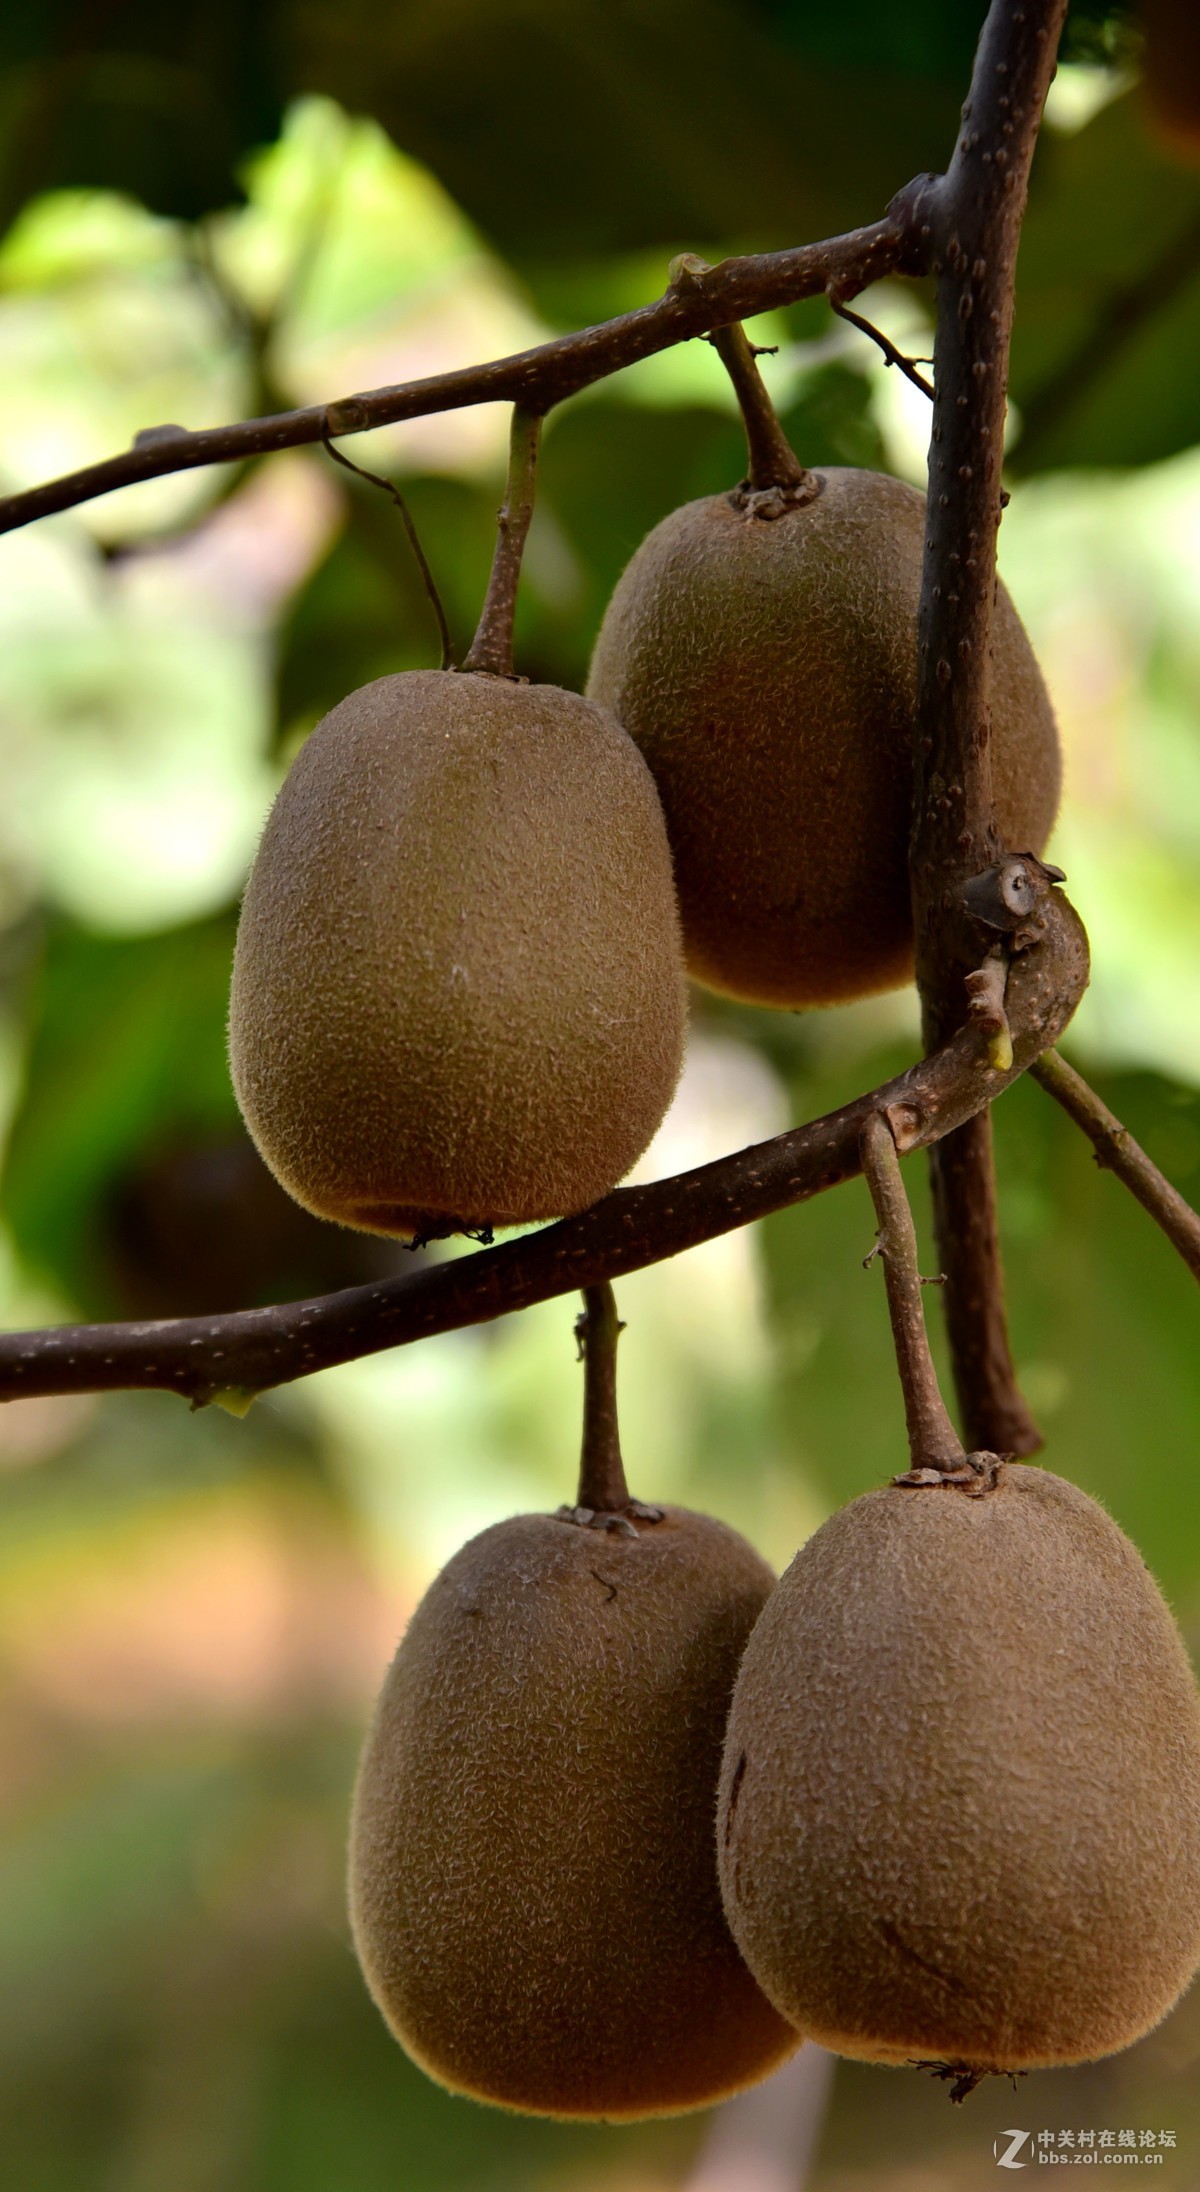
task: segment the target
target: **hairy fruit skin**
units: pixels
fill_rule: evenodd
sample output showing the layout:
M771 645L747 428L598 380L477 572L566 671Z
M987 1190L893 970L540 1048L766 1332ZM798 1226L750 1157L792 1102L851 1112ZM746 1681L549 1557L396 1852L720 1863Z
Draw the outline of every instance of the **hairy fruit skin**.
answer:
M360 1765L351 1833L350 1900L355 1943L372 1994L401 2045L448 2088L513 2109L567 2117L636 2117L700 2107L768 2073L800 2040L764 1998L740 1959L721 1914L712 1824L723 1728L740 1652L774 1579L749 1544L711 1517L670 1508L635 1537L578 1527L550 1515L521 1516L485 1531L454 1556L417 1609L385 1682Z
M247 887L237 941L230 1008L230 1059L237 1099L257 1147L283 1187L315 1214L368 1231L403 1234L524 1222L575 1213L608 1191L642 1155L668 1106L681 1067L686 993L670 857L657 795L645 764L617 722L575 693L478 674L410 671L356 690L316 726L276 798Z
M799 1552L761 1616L742 1662L727 1734L717 1819L722 1889L729 1922L753 1972L780 2010L837 2053L890 2062L928 2058L997 2072L1091 2060L1125 2047L1159 2023L1200 1962L1200 1701L1174 1620L1134 1546L1086 1493L1045 1471L1009 1463L982 1498L944 1487L878 1489L834 1515Z
M618 582L597 639L587 690L621 721L645 754L659 787L674 855L689 972L709 987L746 1001L784 1007L819 1006L899 986L911 978L913 949L907 865L917 671L917 617L925 523L924 496L903 482L870 471L832 468L818 473L816 498L792 506L750 495L719 495L678 508L646 537ZM1011 849L1041 853L1057 810L1061 770L1053 712L1035 658L1007 591L999 585L993 634L992 763L999 834Z

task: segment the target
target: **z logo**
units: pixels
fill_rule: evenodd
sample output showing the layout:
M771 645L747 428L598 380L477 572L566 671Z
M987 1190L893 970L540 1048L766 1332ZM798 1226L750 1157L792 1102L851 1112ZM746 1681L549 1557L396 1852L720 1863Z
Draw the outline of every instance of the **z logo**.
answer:
M1027 2166L1026 2162L1015 2158L1021 2148L1029 2138L1030 2134L1026 2131L1010 2129L1001 2134L994 2142L993 2150L998 2166L1011 2169L1019 2169ZM1003 2139L1008 2139L1010 2143L1002 2154L999 2150Z

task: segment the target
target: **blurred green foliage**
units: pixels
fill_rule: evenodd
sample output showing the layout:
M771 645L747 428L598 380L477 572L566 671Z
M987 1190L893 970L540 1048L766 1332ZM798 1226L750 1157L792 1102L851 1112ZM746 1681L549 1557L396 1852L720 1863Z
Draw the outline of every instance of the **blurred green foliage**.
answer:
M193 929L120 939L100 938L58 923L41 944L34 1040L27 1058L25 1097L9 1150L5 1207L17 1247L30 1264L45 1271L71 1298L86 1301L105 1285L103 1261L96 1268L96 1211L111 1184L169 1120L173 1131L199 1138L236 1124L237 1116L223 1053L233 923L225 917Z
M429 1572L474 1528L570 1494L579 1386L568 1303L334 1372L258 1403L244 1423L145 1394L0 1411L0 1726L8 1765L0 1805L0 2154L20 2192L510 2192L660 2192L684 2184L702 2124L585 2130L515 2121L442 2096L391 2044L355 1973L342 1905L342 1829L356 1743L384 1658ZM358 0L84 8L14 7L1 30L0 465L15 484L103 455L166 417L191 425L459 365L637 305L660 290L670 254L791 244L877 215L895 187L949 151L981 5L857 0L837 11L789 0L367 7ZM223 1063L234 904L271 791L306 730L356 683L437 659L433 618L389 500L313 452L153 484L0 542L0 1121L6 1132L0 1271L7 1321L183 1313L316 1292L408 1266L404 1252L307 1220L269 1182L239 1127ZM1200 647L1200 425L1191 328L1200 295L1200 185L1162 146L1141 99L1127 14L1097 2L1074 10L1023 244L1014 368L1016 493L1001 543L1007 576L1045 662L1065 730L1069 791L1057 843L1098 950L1076 1054L1185 1195L1200 1195ZM866 1194L855 1185L623 1286L625 1439L635 1488L720 1511L781 1562L828 1510L895 1468L903 1429ZM1039 1090L1019 1085L996 1115L1014 1344L1052 1462L1111 1504L1200 1636L1199 1373L1194 1282ZM675 504L734 482L743 464L736 416L712 351L697 342L589 392L548 423L517 636L524 671L577 686L612 582L643 533ZM1157 2181L1184 2192L1200 2149L1196 2005L1130 2056L953 2111L925 2084L863 2069L840 2073L817 2186L957 2192L990 2180L994 2132L1027 2105L1040 2121L1170 2123L1180 2136ZM844 1101L913 1055L910 998L804 1019L695 999L689 1079L647 1169L671 1172ZM755 327L789 432L804 460L921 472L923 401L816 300ZM348 452L402 483L463 651L482 596L503 469L504 420L493 407L367 435ZM929 297L883 288L867 309L911 348L927 347ZM925 1241L928 1209L918 1165L907 1167Z

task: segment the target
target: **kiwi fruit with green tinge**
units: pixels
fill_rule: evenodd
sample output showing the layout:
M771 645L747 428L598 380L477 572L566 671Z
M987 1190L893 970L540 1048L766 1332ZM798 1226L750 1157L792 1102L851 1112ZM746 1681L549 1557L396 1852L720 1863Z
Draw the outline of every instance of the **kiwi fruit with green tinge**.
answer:
M375 1233L416 1234L554 1218L581 1209L609 1190L642 1155L669 1104L682 1060L685 985L670 856L656 788L638 751L610 714L574 693L490 675L436 671L390 675L351 693L313 731L280 790L248 882L238 935L230 1012L230 1057L238 1102L260 1152L285 1189L315 1214Z
M1046 1471L1009 1463L983 1497L945 1486L877 1489L838 1513L801 1549L766 1606L743 1657L727 1732L718 1811L719 1862L726 1914L748 1964L779 2010L834 2051L881 2061L936 2060L976 2070L1008 2071L1098 2058L1137 2040L1168 2012L1200 1962L1200 1702L1173 1617L1133 1545L1087 1494Z
M370 1988L394 2034L426 2071L453 2090L519 2110L569 2117L635 2117L699 2107L765 2075L799 2044L798 2035L766 2000L740 1959L722 1915L712 1831L725 1716L742 1647L774 1581L748 1543L712 1517L669 1508L660 1519L609 1534L549 1515L523 1515L483 1532L452 1559L419 1605L386 1679L360 1767L351 1833L350 1898L355 1943Z
M709 987L751 1002L792 1007L828 1004L901 985L911 976L913 947L907 868L917 670L917 616L925 522L925 498L910 485L872 471L834 468L804 475L799 494L738 492L689 503L662 521L639 547L615 589L596 643L587 692L620 719L648 759L662 798L675 861L689 971ZM1040 853L1055 817L1061 763L1052 708L1032 650L1006 589L999 585L994 626L991 748L998 828L1008 847Z

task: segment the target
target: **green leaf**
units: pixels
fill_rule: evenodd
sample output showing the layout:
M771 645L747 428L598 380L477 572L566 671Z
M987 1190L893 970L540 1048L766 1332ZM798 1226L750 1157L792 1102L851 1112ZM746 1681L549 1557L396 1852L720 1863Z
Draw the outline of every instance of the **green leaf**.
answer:
M233 916L227 913L207 923L135 940L99 938L63 924L51 931L45 954L24 1084L0 1191L0 1207L22 1259L91 1317L205 1315L315 1295L395 1275L409 1260L400 1244L326 1223L299 1207L269 1173L239 1118L227 1067L225 1029L234 934ZM232 1413L245 1413L254 1394L230 1388L215 1397Z
M82 10L68 0L23 0L5 10L0 38L0 111L6 112L6 157L0 175L0 226L6 225L25 198L50 189L88 185L130 193L156 212L191 220L241 197L237 170L250 147L272 140L280 127L285 97L270 11L235 0L177 0L168 8L147 0Z
M34 1032L6 1163L0 1205L23 1259L81 1300L105 1291L97 1241L105 1195L122 1170L150 1139L165 1132L230 1130L238 1119L226 1062L225 1025L234 930L231 915L150 937L112 939L95 936L64 922L50 928L37 987Z
M783 243L817 238L878 217L894 191L916 171L944 162L953 144L965 78L955 67L943 81L883 64L865 71L857 53L835 67L809 62L767 15L726 0L661 0L652 9L592 0L565 9L552 0L472 0L452 11L380 10L371 0L341 0L307 8L298 20L297 76L302 88L330 92L352 110L375 114L404 149L426 162L476 224L518 263L672 244L679 249L739 235Z
M1193 363L1200 343L1200 176L1173 163L1151 136L1140 95L1134 90L1104 109L1089 125L1067 140L1043 135L1018 264L1011 389L1023 423L1011 457L1014 472L1027 473L1060 467L1144 464L1164 459L1200 439L1200 382Z

